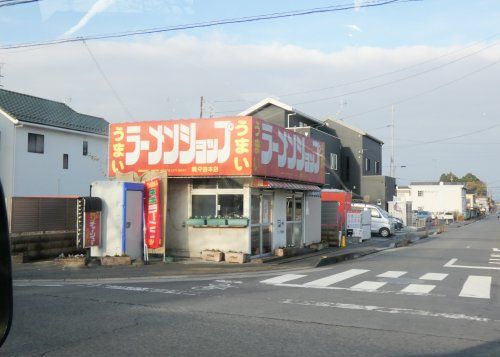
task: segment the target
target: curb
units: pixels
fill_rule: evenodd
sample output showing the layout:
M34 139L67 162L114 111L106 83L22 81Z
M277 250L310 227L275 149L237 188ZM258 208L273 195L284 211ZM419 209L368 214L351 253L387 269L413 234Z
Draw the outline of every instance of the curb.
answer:
M313 267L317 268L323 266L335 264L339 262L356 259L367 255L379 252L386 249L390 249L390 247L379 249L371 249L363 251L353 252L349 252L328 257L322 257Z

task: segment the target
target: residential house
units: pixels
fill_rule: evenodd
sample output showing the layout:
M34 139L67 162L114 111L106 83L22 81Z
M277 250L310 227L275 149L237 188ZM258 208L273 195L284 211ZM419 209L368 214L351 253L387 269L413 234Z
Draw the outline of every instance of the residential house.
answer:
M4 189L8 208L10 197L32 196L88 195L90 182L107 178L108 122L101 118L79 113L63 103L7 90L0 89L0 178Z
M342 148L341 155L342 159L341 164L341 178L344 184L354 193L361 197L367 202L380 205L384 208L388 207L386 202L391 201L396 192L395 178L382 175L382 150L383 142L365 131L355 127L341 120L333 119L328 119L324 122L327 127L331 129L340 140Z
M409 186L411 193L411 202L412 200L414 210L422 210L434 213L455 212L460 215L465 213L466 207L466 191L465 184L460 182L412 182Z

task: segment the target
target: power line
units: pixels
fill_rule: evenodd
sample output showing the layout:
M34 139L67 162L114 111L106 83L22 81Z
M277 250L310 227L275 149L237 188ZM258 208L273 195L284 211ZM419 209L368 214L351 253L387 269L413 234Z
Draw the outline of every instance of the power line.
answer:
M87 44L85 40L82 40L82 42L89 54L92 60L102 77L105 81L112 92L118 103L119 103L123 110L128 116L133 121L133 117L131 113L113 86L103 70L99 64L96 58Z
M453 84L469 77L487 69L499 63L500 63L500 59L487 65L481 67L473 71L467 73L450 81L429 89L416 94L393 102L388 104L376 107L366 111L338 118L343 120L367 114L384 109L391 107L393 105L400 104L414 99L419 97L436 91L440 89Z
M190 29L211 27L230 24L244 23L268 20L301 16L316 14L350 10L352 9L376 7L390 4L398 2L409 2L412 0L370 0L360 4L352 4L336 5L319 8L314 8L284 12L278 12L253 16L227 19L214 20L206 22L186 24L173 26L145 29L114 33L57 39L52 41L38 42L1 46L0 50L48 45L54 45L71 42L77 42L83 40L89 41L92 40L118 38L167 32Z
M285 97L306 94L322 91L340 88L369 81L375 79L391 75L409 70L440 59L461 52L465 50L476 46L499 36L498 33L487 37L480 41L475 42L466 46L447 52L443 54L421 62L392 71L382 73L357 80L338 84L336 85L313 89L302 91L292 92L284 94L278 94L277 97ZM227 99L225 100L218 100L212 101L216 103L247 102L243 99Z
M5 1L0 1L0 7L12 6L25 4L42 1L40 0L3 0Z

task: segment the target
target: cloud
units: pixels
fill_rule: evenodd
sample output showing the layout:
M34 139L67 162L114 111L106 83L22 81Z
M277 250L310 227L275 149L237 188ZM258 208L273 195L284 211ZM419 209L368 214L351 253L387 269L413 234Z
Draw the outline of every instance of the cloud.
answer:
M273 96L319 118L335 114L344 99L347 103L341 114L347 122L366 130L382 127L390 122L390 108L356 115L427 90L458 78L483 66L500 60L500 46L496 46L456 63L414 78L358 94L344 94L399 78L440 65L478 49L474 47L449 56L442 56L461 47L406 46L394 48L385 48L362 46L327 52L292 45L275 43L266 45L236 44L222 37L197 37L178 35L168 38L158 36L130 41L92 41L88 43L104 71L136 120L149 120L198 117L200 95L207 99L207 106L214 115L228 115L242 111L264 97ZM486 181L500 176L500 168L490 164L496 157L500 145L481 145L482 142L492 143L499 142L500 132L498 128L481 134L451 141L463 144L408 146L416 141L427 141L454 136L497 124L500 110L495 79L500 77L500 64L436 91L396 105L396 164L408 166L397 171L397 176L409 181L437 179L443 171L452 171L461 176L470 170ZM74 110L105 117L112 122L129 120L96 68L82 44L76 43L21 52L0 52L6 66L4 88L62 101L71 96ZM386 73L438 57L443 57L410 70L351 85L300 95L285 95L291 93L343 84ZM389 128L376 130L371 133L385 141L383 167L387 163L390 137ZM297 104L305 101L331 96L340 97L309 104ZM232 102L217 102L228 99Z
M356 25L352 24L350 25L346 25L347 28L360 32L362 32L361 28L360 28Z
M81 18L79 22L63 34L62 37L67 37L78 31L84 27L93 17L109 8L116 0L97 0L92 6L86 14Z

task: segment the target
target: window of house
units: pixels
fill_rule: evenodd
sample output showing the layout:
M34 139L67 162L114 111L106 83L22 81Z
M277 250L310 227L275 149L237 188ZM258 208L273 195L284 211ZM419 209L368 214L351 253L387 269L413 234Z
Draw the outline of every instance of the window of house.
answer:
M380 167L380 163L381 162L377 161L375 163L375 172L376 174L380 174L381 172Z
M87 156L88 154L88 141L83 141L83 156Z
M365 171L368 172L371 170L371 160L369 158L365 158Z
M330 154L330 169L335 170L337 170L338 169L337 154L331 153Z
M69 159L68 154L63 154L63 169L68 169L68 163Z
M418 196L419 197L423 197L424 196L424 192L423 191L419 191L417 192Z
M44 152L44 135L31 133L28 133L28 152L35 153L39 153L43 154Z

